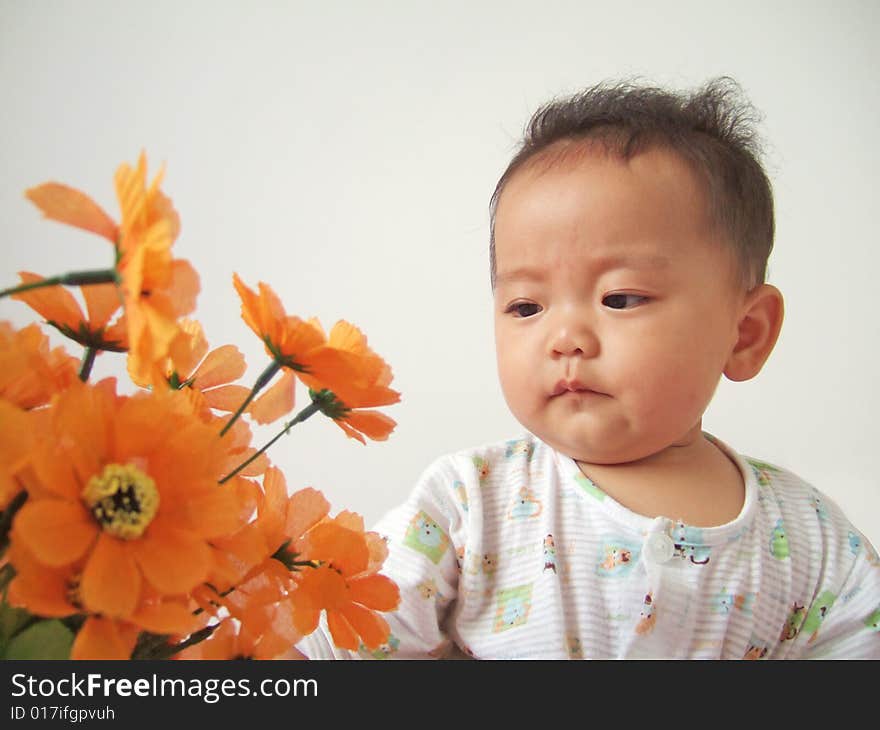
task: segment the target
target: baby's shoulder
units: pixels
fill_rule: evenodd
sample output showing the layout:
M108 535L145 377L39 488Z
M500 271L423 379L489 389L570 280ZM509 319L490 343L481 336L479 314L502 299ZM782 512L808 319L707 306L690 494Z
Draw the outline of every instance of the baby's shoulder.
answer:
M770 528L774 535L783 534L789 539L804 541L806 549L816 554L837 554L841 558L849 554L854 557L862 548L874 552L872 547L833 498L793 471L769 462L749 457L741 457L753 472L757 488L758 511L762 521Z

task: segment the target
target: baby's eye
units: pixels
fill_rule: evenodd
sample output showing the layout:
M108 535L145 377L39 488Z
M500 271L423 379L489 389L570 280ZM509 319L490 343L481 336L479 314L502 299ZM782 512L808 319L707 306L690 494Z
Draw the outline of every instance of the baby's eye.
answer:
M540 306L531 302L520 302L509 305L505 311L505 313L515 312L518 317L524 318L532 316L540 311Z
M603 305L612 309L628 309L641 304L648 300L645 296L633 294L611 294L605 296L602 301Z

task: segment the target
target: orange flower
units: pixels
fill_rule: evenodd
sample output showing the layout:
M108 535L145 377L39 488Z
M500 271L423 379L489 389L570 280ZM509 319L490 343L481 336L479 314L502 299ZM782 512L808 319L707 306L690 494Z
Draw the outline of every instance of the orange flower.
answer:
M146 181L146 157L142 152L136 169L123 162L116 172L115 185L123 221L118 227L97 204L82 192L58 183L46 183L26 191L27 197L39 207L46 217L98 234L112 242L116 250L116 269L119 275L128 333L129 354L128 365L131 376L140 385L147 385L154 365L165 357L178 331L176 320L193 310L199 287L198 276L188 261L172 259L170 249L179 232L179 218L170 201L158 188L164 172L159 173L148 188Z
M234 536L217 541L217 546L247 563L255 565L227 596L214 595L213 600L221 604L241 623L243 635L251 638L254 655L263 658L282 654L304 635L316 629L321 610L327 609L331 631L337 644L357 649L357 634L372 648L388 639L387 623L374 611L387 611L397 606L400 597L396 585L387 577L376 574L388 553L380 535L364 532L362 518L347 511L328 520L329 504L320 492L310 488L303 489L288 497L283 473L271 467L264 477L264 493L256 519ZM260 555L270 556L257 564Z
M174 599L164 601L156 596L143 600L133 623L89 614L82 601L81 590L83 562L57 567L45 566L34 558L20 538L13 537L9 551L10 562L15 566L16 574L9 587L8 599L11 605L22 607L41 617L63 617L87 612L87 619L79 631L71 651L71 659L129 659L138 634L143 629L157 633L191 632L201 623L180 600Z
M227 412L234 411L245 399L249 392L246 387L230 384L245 374L246 366L242 353L234 345L225 345L208 352L209 346L200 322L184 319L179 322L180 328L167 357L157 368L152 379L153 386L168 385L176 389L188 388L200 392L203 397L200 401L205 407Z
M181 395L166 390L127 397L116 396L113 381L104 381L94 386L77 385L58 395L47 415L45 426L35 433L32 465L37 481L28 487L29 499L14 518L13 535L39 564L52 568L82 565L78 600L87 612L134 623L145 628L162 624L166 634L178 625L181 632L186 630L179 607L164 600L170 596L184 596L207 577L213 565L209 541L234 532L247 522L252 511L247 480L233 480L220 487L226 448L213 428L194 415Z
M24 409L31 409L47 404L52 395L77 382L77 360L68 355L61 346L50 351L48 338L37 325L33 324L17 331L7 322L0 320L0 397Z
M12 295L12 298L25 302L51 325L73 340L84 346L108 351L121 352L127 350L127 336L123 322L117 322L108 327L111 317L122 304L119 292L116 286L110 283L80 287L86 303L88 318L84 315L77 301L65 288L58 286L34 289ZM19 272L21 283L26 284L43 280L41 276L28 272Z
M259 294L255 293L243 283L238 275L234 273L233 282L242 302L241 310L244 321L264 343L267 352L277 367L285 369L273 385L246 409L258 423L269 423L291 411L295 401L295 374L311 371L309 354L324 343L323 331L315 318L306 321L294 316L288 316L280 300L271 288L263 282L258 283ZM257 387L263 388L270 381Z
M224 605L240 619L247 605L256 601L264 604L279 600L287 595L291 586L290 566L282 561L292 558L293 546L298 545L304 534L327 516L331 506L320 492L312 488L301 489L288 497L286 481L282 472L273 466L265 470L263 489L259 494L256 518L234 534L214 541L214 546L227 559L214 561L227 569L224 575L212 576L212 584L227 588L238 583L236 591L227 598Z
M387 623L376 611L390 611L397 607L400 599L398 587L391 579L376 572L384 557L381 540L375 533L364 534L362 519L350 513L343 513L334 520L320 523L307 533L303 542L303 552L311 560L321 561L320 567L306 570L297 575L297 587L292 596L294 626L305 636L317 628L321 610L326 610L328 627L335 644L355 652L361 642L369 649L376 648L388 639L390 629Z
M400 401L400 394L388 387L393 378L391 369L384 360L367 346L367 339L359 329L346 321L341 320L335 324L325 345L312 354L312 360L318 372L331 373L334 387L330 387L318 377L306 375L300 377L314 392L326 388L330 389L335 397L325 399L322 409L350 437L365 443L363 435L375 440L386 440L396 425L395 421L379 411L362 409L392 404Z

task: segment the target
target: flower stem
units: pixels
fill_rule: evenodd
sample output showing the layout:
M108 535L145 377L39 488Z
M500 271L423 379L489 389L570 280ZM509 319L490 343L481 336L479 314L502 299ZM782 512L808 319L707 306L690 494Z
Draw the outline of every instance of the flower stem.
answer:
M251 456L234 470L221 479L218 483L223 484L241 471L267 450L284 435L296 424L306 420L320 410L320 406L313 401L311 404L298 413L294 419L286 423L283 430L274 437L258 451Z
M220 625L222 621L214 625L205 627L193 633L185 640L177 644L172 645L167 643L171 635L161 634L148 634L146 638L142 636L132 654L130 659L139 660L159 660L168 659L189 646L196 644L208 638Z
M0 290L0 298L35 289L51 286L66 285L66 286L85 285L108 283L119 283L119 277L115 268L89 271L73 272Z
M6 563L0 570L0 593L5 601L6 588L16 575L16 571L11 563Z
M221 438L226 433L245 410L259 391L268 384L277 372L281 369L281 365L277 361L273 360L259 376L247 398L224 426L220 433Z
M175 645L168 645L158 656L150 657L156 659L167 659L178 653L188 647L196 644L210 637L217 628L221 625L222 621L216 624L206 627L192 634L185 640Z
M97 353L97 349L91 346L87 346L83 354L79 376L81 381L86 382L90 375Z

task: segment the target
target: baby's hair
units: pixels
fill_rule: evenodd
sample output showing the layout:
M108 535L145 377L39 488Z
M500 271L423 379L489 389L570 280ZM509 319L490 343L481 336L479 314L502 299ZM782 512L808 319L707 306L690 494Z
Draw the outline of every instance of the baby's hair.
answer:
M498 182L490 202L490 260L492 289L496 284L495 219L499 197L515 172L538 161L551 167L566 158L585 141L598 143L609 153L626 160L657 146L674 152L684 159L707 187L711 219L733 251L738 265L738 283L748 290L764 282L774 236L774 210L771 184L761 164L761 148L755 127L760 117L752 105L744 99L740 86L730 77L719 77L690 93L679 93L630 81L601 83L574 95L551 101L538 109L527 124L521 145Z

